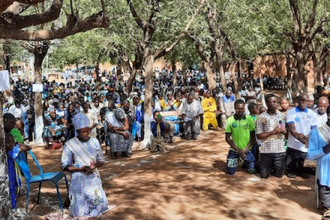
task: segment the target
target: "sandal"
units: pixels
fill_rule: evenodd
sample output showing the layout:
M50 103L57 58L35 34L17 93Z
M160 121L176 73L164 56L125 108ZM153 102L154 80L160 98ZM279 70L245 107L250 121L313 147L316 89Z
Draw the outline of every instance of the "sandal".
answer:
M330 220L330 210L328 210L323 214L322 219L323 220Z

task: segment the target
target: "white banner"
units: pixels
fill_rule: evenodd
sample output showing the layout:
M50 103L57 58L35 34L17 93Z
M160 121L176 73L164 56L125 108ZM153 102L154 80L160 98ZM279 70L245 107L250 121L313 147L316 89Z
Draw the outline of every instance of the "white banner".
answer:
M43 92L43 84L32 84L32 91L35 92Z
M4 71L0 71L0 91L10 90L10 87L9 74L8 70L2 70Z

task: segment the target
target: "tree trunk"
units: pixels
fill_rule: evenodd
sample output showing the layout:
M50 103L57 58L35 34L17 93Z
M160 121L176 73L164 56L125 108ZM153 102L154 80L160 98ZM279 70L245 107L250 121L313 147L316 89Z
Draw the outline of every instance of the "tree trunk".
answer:
M314 88L315 88L320 85L322 85L322 75L324 78L326 71L326 61L327 55L323 54L324 53L328 54L327 53L327 49L324 50L326 51L321 50L323 51L319 54L314 54L312 58L313 58L313 63L314 69L313 67L314 73Z
M97 62L95 67L96 81L96 87L97 91L99 91L101 79L100 81L100 75L99 77L100 73L99 62Z
M264 89L262 77L261 71L259 71L259 76L258 76L260 80L260 90L261 96L260 96L261 98L262 106L267 107L266 104L264 94Z
M235 68L237 64L237 63L238 62L234 61L230 64L229 69L229 71L234 83L234 87L235 95L236 99L239 99L239 95L238 84L237 78L235 72Z
M34 56L34 73L36 77L35 82L37 84L42 84L42 63L44 59L47 54L49 46L49 42L42 42L40 43L35 45L33 52ZM44 128L43 115L42 97L42 93L38 92L36 93L35 94L35 118L36 134L36 138L35 143L38 144L43 144L43 142L42 133Z
M10 55L11 57L10 50L10 42L5 41L3 44L3 57L4 69L7 70L8 70L10 76L11 71L10 66Z
M224 71L222 60L223 59L219 59L218 57L217 61L219 66L220 80L223 93L226 94L227 88L225 76Z
M241 62L239 57L239 62L237 62L237 66L238 72L237 78L240 78L241 76Z
M151 121L153 120L152 109L152 98L153 84L154 86L153 79L153 71L154 59L154 55L151 55L148 52L149 48L146 49L146 54L149 54L145 58L145 90L144 111L144 139L142 143L142 148L145 148L151 141L151 130L150 125L151 127Z
M204 66L206 70L206 74L208 83L208 88L209 90L213 90L216 86L215 75L214 71L210 64L208 62L202 61L203 65Z
M307 80L308 71L306 67L307 67L307 62L308 62L304 57L302 53L303 52L298 52L297 55L296 60L297 58L297 67L298 71L296 85L297 83L297 86L296 91L300 93L301 92L307 92L308 88L308 78Z
M3 115L3 110L4 109L0 108L0 144L0 195L0 219L9 219L11 215L11 201L9 193L9 181L8 177L7 158L5 144L4 127L4 123L2 115ZM0 101L0 106L3 106L2 97Z
M177 61L173 60L171 62L172 67L173 79L173 85L175 89L177 83L176 72L176 62Z
M117 80L116 83L117 87L118 87L120 80L122 76L122 63L120 59L119 58L116 64L116 76Z
M293 82L292 77L292 71L290 66L291 62L291 58L289 53L287 53L285 54L286 58L286 71L287 83L286 88L287 86L287 97L290 103L294 102L293 101L292 96L292 86Z
M135 79L136 74L138 70L134 68L133 69L133 70L130 74L127 84L127 95L129 95L132 91L132 86Z

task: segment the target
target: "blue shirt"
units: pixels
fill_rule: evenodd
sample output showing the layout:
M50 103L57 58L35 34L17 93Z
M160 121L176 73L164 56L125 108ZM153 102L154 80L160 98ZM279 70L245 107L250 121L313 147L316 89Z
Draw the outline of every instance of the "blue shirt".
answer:
M157 122L153 121L151 123L151 129L152 133L155 138L157 137ZM163 122L160 123L161 136L163 137L164 135L165 127L165 123Z
M323 148L324 146L328 144L321 136L319 133L318 129L314 129L312 130L311 131L308 146L307 158L311 160L317 160L317 176L320 181L321 185L330 187L330 153L326 154L324 153Z
M224 95L222 98L224 103L230 103L234 101L235 101L235 98L232 94L229 99L228 97Z
M139 103L136 107L136 120L140 122L141 124L143 119L143 114L142 105L140 104Z
M16 207L16 189L20 183L17 182L15 166L15 160L18 155L19 151L19 145L15 145L12 150L10 150L7 154L8 169L9 185L11 200L12 209L15 209Z

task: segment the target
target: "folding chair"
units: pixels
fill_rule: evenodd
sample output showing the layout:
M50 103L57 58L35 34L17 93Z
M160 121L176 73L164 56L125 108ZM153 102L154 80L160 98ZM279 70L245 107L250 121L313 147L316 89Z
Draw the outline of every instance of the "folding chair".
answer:
M27 163L27 157L21 156L19 156L16 160L16 161L23 173L26 179L27 188L26 201L26 212L28 213L29 196L30 190L30 184L35 183L39 183L39 187L37 203L38 204L40 199L40 195L42 182L49 181L53 182L55 185L59 202L59 205L62 212L63 212L63 208L60 193L59 194L58 182L64 177L66 185L67 190L68 192L68 184L66 175L61 171L59 172L52 172L44 173L36 158L32 152L31 149L29 152L40 172L40 174L38 175L31 175L31 173L29 167Z

